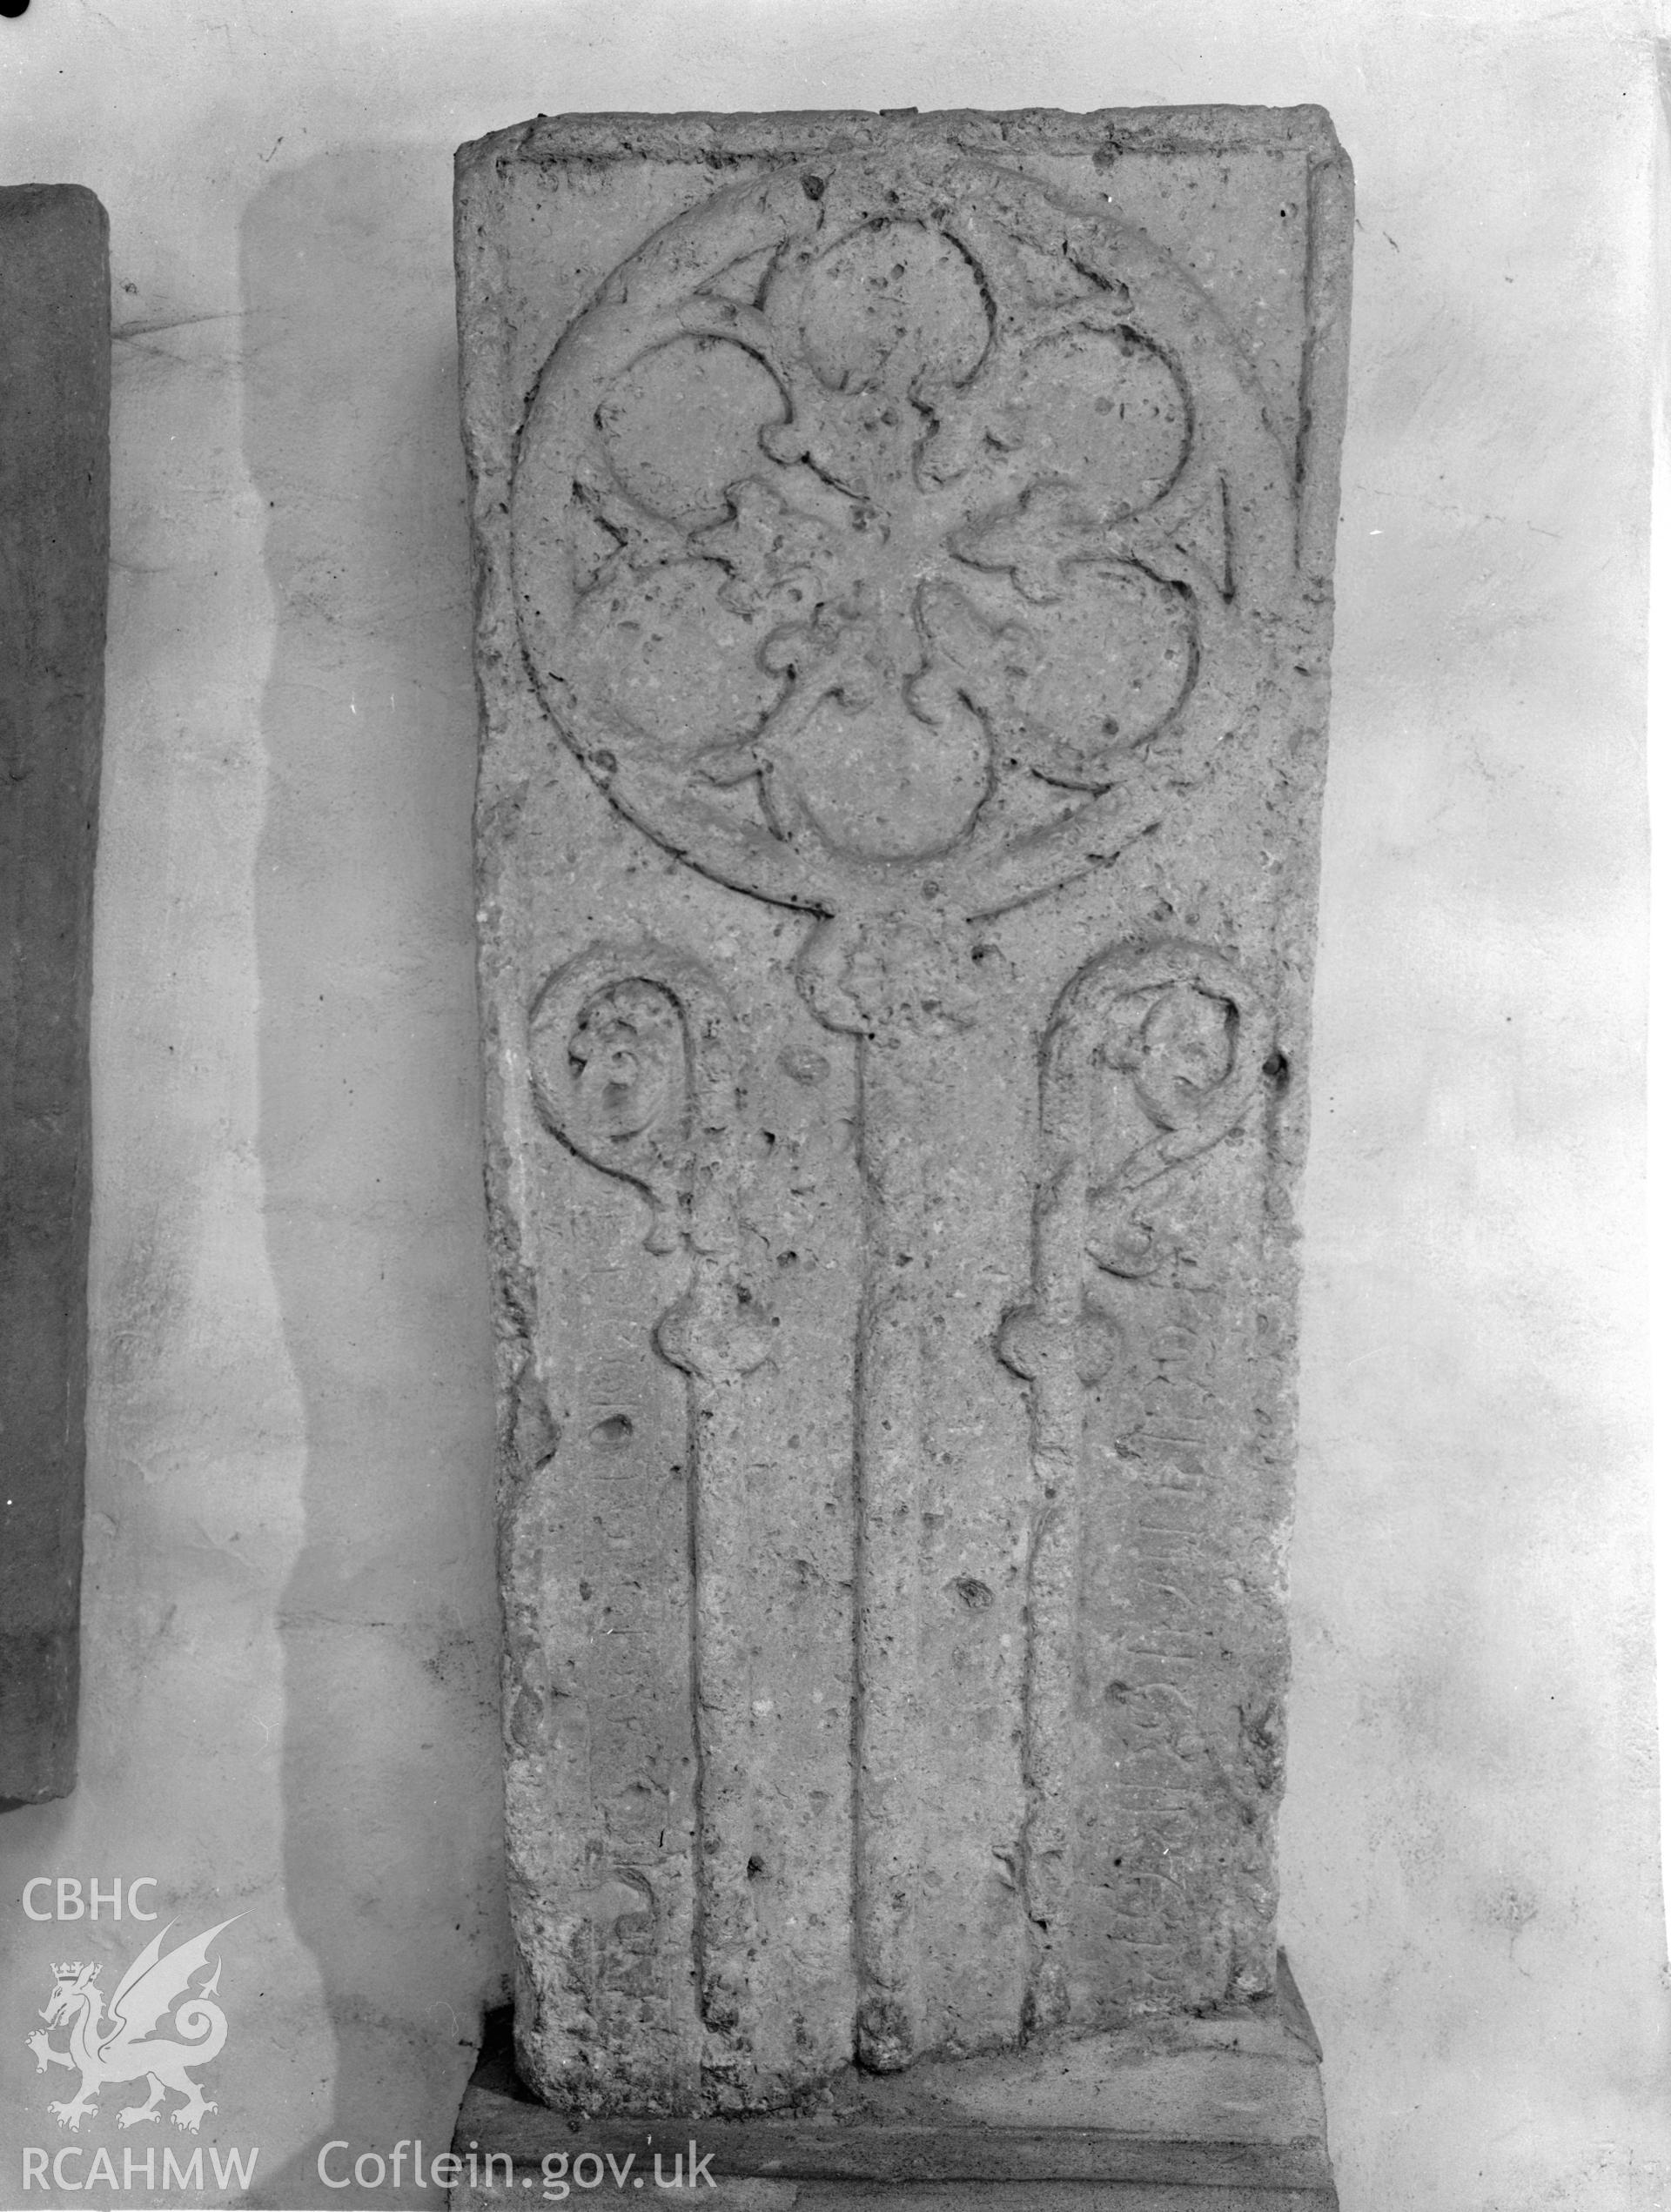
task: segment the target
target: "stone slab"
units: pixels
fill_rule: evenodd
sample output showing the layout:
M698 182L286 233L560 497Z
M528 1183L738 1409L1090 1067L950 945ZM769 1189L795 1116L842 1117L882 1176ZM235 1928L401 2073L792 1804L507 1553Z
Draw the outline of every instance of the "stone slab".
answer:
M983 2182L876 2184L750 2177L721 2174L705 2177L699 2189L668 2188L656 2190L652 2202L703 2206L714 2212L1337 2212L1339 2197L1328 2181L1292 2186L1256 2179L1224 2181ZM464 2188L453 2194L458 2212L493 2212L516 2203L587 2201L579 2189L569 2189L565 2198L545 2189L539 2168L515 2171L508 2182ZM612 2187L606 2166L601 2189Z
M1317 110L542 119L460 152L457 214L465 432L472 473L483 743L477 824L490 1189L500 1303L507 1834L523 2077L571 2116L797 2110L853 2076L971 2068L1193 2017L1245 2017L1277 2002L1275 1836L1287 1660L1282 1563L1292 1499L1295 1250L1351 224L1349 171Z
M102 732L109 523L109 288L106 216L92 193L72 184L0 189L0 1800L38 1800L66 1794L75 1779L91 1129L88 1058L93 875Z
M504 2015L497 2016L461 2108L453 2147L466 2172L457 2201L515 2201L565 2178L587 2152L611 2174L688 2175L696 2159L727 2202L814 2205L943 2203L956 2187L999 2209L1053 2202L1159 2205L1178 2212L1209 2190L1217 2212L1242 2202L1333 2207L1316 2047L1290 1984L1287 2004L1209 2021L1184 2020L962 2064L930 2061L891 2077L853 2072L826 2086L814 2109L775 2118L680 2120L653 2115L594 2117L552 2111L517 2081Z

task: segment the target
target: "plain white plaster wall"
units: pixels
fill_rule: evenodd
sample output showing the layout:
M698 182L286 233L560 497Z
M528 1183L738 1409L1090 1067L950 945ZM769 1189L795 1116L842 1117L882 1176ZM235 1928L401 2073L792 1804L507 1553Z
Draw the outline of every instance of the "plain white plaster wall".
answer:
M21 2194L23 2147L59 2142L23 2041L61 1954L126 1956L131 1928L30 1925L18 1902L31 1874L152 1874L184 1933L229 1915L215 2141L260 2150L259 2202L318 2205L317 2144L443 2138L505 1960L497 1835L487 1325L479 1192L468 834L474 730L447 231L453 144L542 109L1324 102L1356 161L1360 217L1315 1053L1285 1932L1324 2041L1333 2149L1346 2212L1615 2211L1671 2203L1671 2115L1656 1848L1642 1324L1643 664L1654 23L1646 4L1421 6L1399 0L153 0L142 9L38 0L0 30L0 181L83 180L111 210L116 287L114 559L95 1036L98 1156L82 1787L67 1805L0 1814L0 2200L145 2202L146 2195Z

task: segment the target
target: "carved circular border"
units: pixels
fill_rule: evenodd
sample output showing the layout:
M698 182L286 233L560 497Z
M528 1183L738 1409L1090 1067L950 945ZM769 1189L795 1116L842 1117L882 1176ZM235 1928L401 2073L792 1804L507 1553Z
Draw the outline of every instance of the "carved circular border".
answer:
M829 914L886 908L916 893L971 914L995 914L1061 886L1162 817L1174 791L1199 781L1255 700L1296 573L1292 476L1253 371L1219 312L1192 278L1138 229L1109 212L1070 202L1021 172L943 149L914 148L799 161L714 197L668 225L615 270L547 358L518 440L511 504L513 580L520 638L532 681L558 733L618 810L680 860L740 889L778 904ZM689 770L637 747L563 667L575 603L565 526L578 465L608 468L596 415L611 382L642 356L681 337L725 339L754 354L789 394L774 327L762 312L698 290L741 259L828 235L831 245L875 220L927 223L945 232L976 264L1014 254L1013 240L1046 234L1097 282L1123 298L1119 322L1172 365L1190 409L1190 444L1177 478L1124 533L1132 546L1158 544L1211 472L1223 476L1231 582L1222 605L1211 591L1193 593L1200 661L1185 700L1133 774L1044 826L1005 822L1001 788L952 845L931 855L874 861L832 848L806 823L749 820L697 788ZM1000 380L1013 374L1030 335L998 317L963 403L990 407Z

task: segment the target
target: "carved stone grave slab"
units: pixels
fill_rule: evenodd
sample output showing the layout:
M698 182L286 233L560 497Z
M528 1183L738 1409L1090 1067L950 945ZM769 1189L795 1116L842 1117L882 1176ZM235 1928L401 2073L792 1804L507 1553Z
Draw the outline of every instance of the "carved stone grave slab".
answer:
M894 2184L1175 2204L1235 2182L1260 2203L1330 2202L1314 2054L1275 1948L1276 1847L1287 1653L1281 1598L1292 1480L1295 1176L1299 1170L1351 223L1349 171L1320 111L545 118L461 151L457 230L483 724L478 845L490 1182L500 1317L507 1792L520 2082L591 2128L699 2117L736 2183L842 2204ZM551 2128L481 2082L464 2118L478 2142Z
M77 185L27 185L0 190L0 1802L54 1799L73 1788L76 1766L91 1127L88 1059L93 873L102 734L109 518L109 285L105 213L94 196Z

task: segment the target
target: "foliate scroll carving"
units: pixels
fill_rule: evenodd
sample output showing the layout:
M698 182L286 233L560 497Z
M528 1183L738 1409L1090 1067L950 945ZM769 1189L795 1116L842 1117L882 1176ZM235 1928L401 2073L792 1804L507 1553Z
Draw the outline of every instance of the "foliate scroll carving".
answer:
M1113 1277L1144 1277L1155 1272L1167 1255L1167 1245L1143 1213L1145 1194L1240 1126L1257 1103L1274 1049L1272 1016L1231 964L1206 948L1163 945L1119 961L1097 974L1098 989L1084 994L1092 1003L1102 1001L1105 1025L1099 1053L1103 1065L1124 1076L1151 1129L1120 1162L1113 1175L1090 1190L1088 1251L1101 1270Z
M1033 1298L1008 1316L998 1344L1002 1357L1030 1384L1036 1506L1030 1552L1025 1737L1027 1806L1021 1866L1032 1936L1029 2016L1043 2027L1073 2018L1073 1897L1089 1874L1076 1843L1076 1801L1085 1783L1076 1719L1081 1584L1085 1552L1086 1393L1106 1381L1115 1388L1137 1326L1129 1301L1186 1260L1154 1218L1175 1179L1257 1114L1276 1059L1272 1014L1233 962L1204 945L1175 942L1115 948L1087 965L1062 994L1044 1041L1042 1061L1040 1193L1036 1211ZM1171 1679L1147 1685L1137 1701L1162 1699L1166 1724L1194 1724L1200 1693L1193 1646L1179 1644ZM1113 1876L1114 1886L1137 1895L1158 1873L1135 1850ZM1125 1096L1123 1133L1110 1173L1104 1153L1111 1084ZM1183 1606L1177 1584L1191 1576L1166 1566L1166 1592Z
M661 1254L688 1247L695 1259L689 1288L657 1324L654 1341L672 1365L715 1383L750 1372L770 1351L769 1324L753 1310L754 1291L738 1277L741 1071L735 1020L715 982L698 963L662 947L597 948L547 980L530 1015L530 1066L540 1114L554 1134L597 1169L637 1187L652 1208L646 1247Z
M681 1237L680 1210L688 1214L695 1168L691 1080L683 1009L669 985L634 973L617 955L594 955L549 981L537 1001L530 1022L534 1079L542 1116L554 1133L594 1167L638 1186L654 1209L648 1248L663 1252L677 1249Z
M688 1283L653 1325L655 1349L688 1378L694 1712L699 1760L694 1941L701 1964L699 1999L708 2043L701 2061L711 2078L747 2075L754 2032L748 1868L755 1840L748 1581L751 1545L740 1389L771 1353L772 1323L740 1262L743 1182L742 1057L735 1015L704 967L665 948L642 943L594 948L548 978L530 1011L529 1066L539 1109L551 1132L597 1170L636 1187L652 1209L647 1248L659 1254L688 1253ZM654 1929L654 1887L641 1870L615 1867L614 1876L648 1896L646 1931Z

